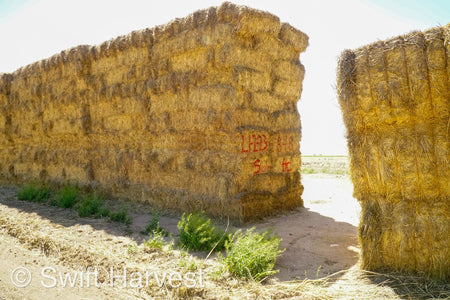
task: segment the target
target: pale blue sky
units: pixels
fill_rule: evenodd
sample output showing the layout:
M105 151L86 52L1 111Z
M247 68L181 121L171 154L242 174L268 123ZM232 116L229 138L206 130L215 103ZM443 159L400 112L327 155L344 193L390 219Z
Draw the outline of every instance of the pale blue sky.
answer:
M387 38L417 29L422 30L450 22L450 0L421 1L415 0L360 0L322 1L300 0L296 1L278 0L237 0L232 2L268 11L280 17L281 21L288 22L310 36L310 46L299 58L306 68L303 93L298 105L303 125L301 151L305 154L337 154L346 155L345 129L343 125L334 87L337 58L344 49L355 48L374 41ZM48 57L65 49L81 44L97 44L103 41L131 31L166 23L177 17L183 17L198 9L220 5L223 1L192 0L188 1L162 0L157 1L149 0L107 0L103 1L89 0L66 1L62 0L24 0L14 1L0 0L0 72L11 72L23 65Z

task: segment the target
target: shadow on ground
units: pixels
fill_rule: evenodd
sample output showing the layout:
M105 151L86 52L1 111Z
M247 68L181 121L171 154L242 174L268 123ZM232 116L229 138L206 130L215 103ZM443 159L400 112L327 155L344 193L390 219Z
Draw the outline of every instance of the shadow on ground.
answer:
M275 276L281 280L305 279L303 278L315 279L323 277L349 268L357 263L359 259L359 255L358 242L356 234L356 227L348 223L336 221L332 218L322 215L307 208L301 208L298 212L289 214L266 220L263 224L259 224L257 228L273 228L283 240L282 247L286 249L282 256L278 259L276 267L281 271Z

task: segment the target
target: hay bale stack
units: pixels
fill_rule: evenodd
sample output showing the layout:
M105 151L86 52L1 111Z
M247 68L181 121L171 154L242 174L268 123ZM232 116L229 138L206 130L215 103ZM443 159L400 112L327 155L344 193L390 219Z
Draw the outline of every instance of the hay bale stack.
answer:
M338 86L339 100L347 130L347 136L351 162L351 174L354 185L354 195L359 201L362 207L361 223L359 232L362 249L363 268L371 270L388 270L415 272L450 280L450 80L450 25L421 32L415 32L372 44L353 51L347 50L341 55L338 67Z
M98 188L117 196L183 211L204 210L214 216L223 217L228 216L243 221L302 205L301 195L299 146L301 127L296 104L301 94L304 69L298 58L307 46L308 36L268 13L224 2L220 7L198 11L183 19L177 19L166 25L134 32L95 46L79 46L1 77L0 87L2 108L1 176L10 181L34 181L62 183L69 181Z

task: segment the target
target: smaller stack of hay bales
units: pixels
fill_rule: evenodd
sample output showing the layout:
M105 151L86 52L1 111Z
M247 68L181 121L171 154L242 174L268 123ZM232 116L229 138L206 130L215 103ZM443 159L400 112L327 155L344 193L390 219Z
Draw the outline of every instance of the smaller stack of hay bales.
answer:
M3 179L20 182L35 181L63 184L68 181L95 187L113 195L181 211L204 210L212 216L233 218L244 221L302 205L300 175L300 150L301 126L296 104L301 94L304 69L298 58L308 44L308 37L274 15L242 6L225 3L220 6L198 11L186 17L155 28L136 31L95 46L79 46L62 52L42 61L24 67L9 75L2 75L0 85L4 105L0 173Z
M412 272L450 280L450 59L450 25L422 32L415 32L372 44L353 51L347 50L340 57L338 68L338 86L339 100L347 130L347 136L351 162L351 174L354 185L354 195L363 207L359 232L362 249L362 267L371 270L388 270Z

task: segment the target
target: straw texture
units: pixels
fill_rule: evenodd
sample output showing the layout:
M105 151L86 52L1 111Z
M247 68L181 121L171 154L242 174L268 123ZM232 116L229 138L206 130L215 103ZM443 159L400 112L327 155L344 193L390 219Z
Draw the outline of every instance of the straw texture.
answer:
M347 136L351 162L351 174L354 185L354 196L360 201L362 208L360 231L363 267L370 270L390 269L398 271L415 272L450 280L450 80L450 24L423 32L415 32L372 44L353 51L347 49L340 57L338 68L338 86L339 100L347 130Z
M0 77L1 126L0 173L5 180L19 182L34 181L58 183L73 182L98 188L117 196L183 211L204 210L213 216L222 217L228 216L243 221L302 205L301 195L299 146L301 127L296 104L301 94L304 69L299 60L299 55L307 47L308 37L272 14L225 2L220 6L198 11L182 19L176 19L166 25L134 32L95 46L78 46Z

